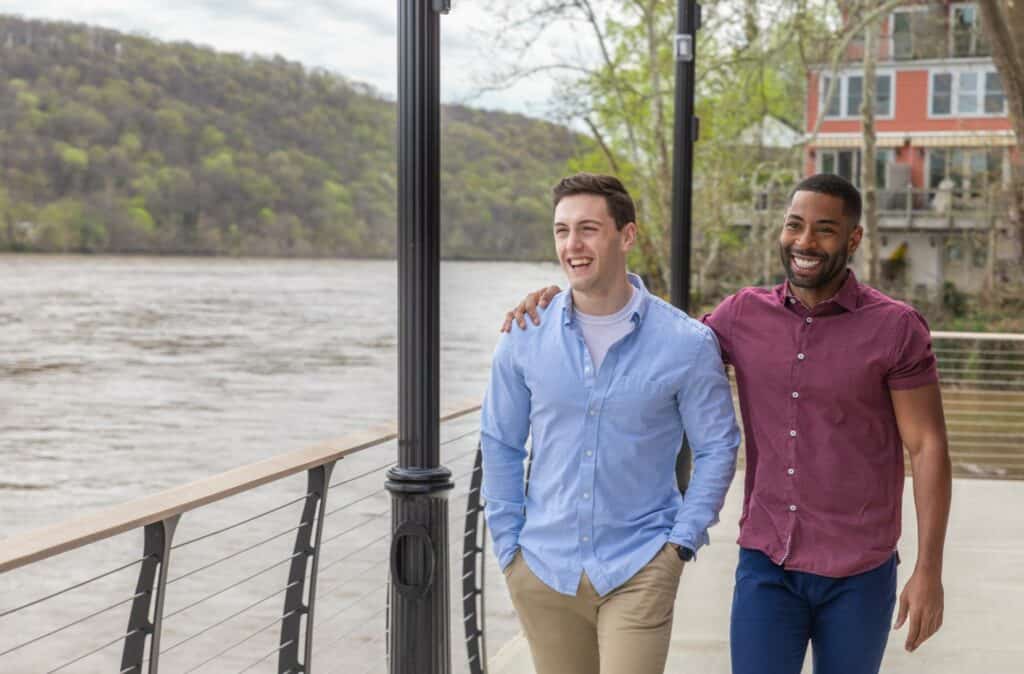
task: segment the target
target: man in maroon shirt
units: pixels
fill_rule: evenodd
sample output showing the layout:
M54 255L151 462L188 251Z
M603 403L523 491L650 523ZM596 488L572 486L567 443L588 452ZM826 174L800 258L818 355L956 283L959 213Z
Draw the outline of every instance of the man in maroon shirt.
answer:
M951 489L951 473L938 377L926 322L914 309L858 282L847 263L862 239L860 193L847 181L833 175L816 175L802 181L793 191L779 239L779 251L788 281L772 289L746 288L727 298L705 320L718 336L724 357L735 369L746 440L746 475L739 541L741 548L733 600L731 643L734 674L799 674L808 643L812 643L815 674L876 674L881 664L896 599L896 547L900 533L905 445L911 458L919 537L917 564L900 597L896 629L909 620L906 648L912 652L941 627L943 606L942 560ZM531 295L506 321L506 330L514 318L525 328L524 312L538 321L536 306L544 307L552 289Z

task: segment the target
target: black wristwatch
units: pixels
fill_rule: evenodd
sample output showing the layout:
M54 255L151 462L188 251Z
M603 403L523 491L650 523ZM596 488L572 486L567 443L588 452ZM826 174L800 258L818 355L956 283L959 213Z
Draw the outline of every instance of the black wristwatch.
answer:
M693 550L687 547L680 545L676 545L677 554L681 560L685 562L689 562L693 560L695 554Z

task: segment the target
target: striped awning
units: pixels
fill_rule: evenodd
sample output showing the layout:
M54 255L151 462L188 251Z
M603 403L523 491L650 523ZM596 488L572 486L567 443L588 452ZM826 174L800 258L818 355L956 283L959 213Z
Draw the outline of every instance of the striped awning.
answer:
M908 145L912 147L1011 147L1016 144L1013 131L941 132L926 133L922 132L885 132L877 134L876 146L882 148L893 148ZM862 137L860 133L821 133L810 146L818 148L856 149L861 147Z
M910 144L915 147L1011 147L1015 145L1015 140L1013 132L969 132L945 134L931 134L911 135Z

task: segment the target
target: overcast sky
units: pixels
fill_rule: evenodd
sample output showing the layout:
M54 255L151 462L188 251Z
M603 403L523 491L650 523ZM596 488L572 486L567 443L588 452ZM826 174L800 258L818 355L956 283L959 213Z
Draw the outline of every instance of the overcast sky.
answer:
M166 41L190 41L220 50L271 55L276 53L309 66L324 67L354 80L365 82L391 96L395 95L397 50L397 2L393 0L174 0L4 0L0 11L25 17L80 22L151 36ZM489 27L488 0L453 0L453 12L442 18L442 97L445 102L465 102L478 107L498 108L538 116L544 113L552 84L547 77L535 77L508 90L474 96L488 71L484 35Z

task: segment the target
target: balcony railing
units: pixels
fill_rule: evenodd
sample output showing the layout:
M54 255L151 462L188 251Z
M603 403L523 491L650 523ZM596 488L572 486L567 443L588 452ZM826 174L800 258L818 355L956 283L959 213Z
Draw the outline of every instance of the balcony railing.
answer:
M876 191L879 216L884 226L919 227L930 229L945 228L987 229L991 224L1005 217L1009 203L1007 194L1003 191L990 188L966 189L927 189L907 187L900 189L880 189ZM780 220L788 202L789 191L771 190L756 193L752 201L752 208L744 214L741 208L734 219L737 224L750 224L751 219L778 216Z

